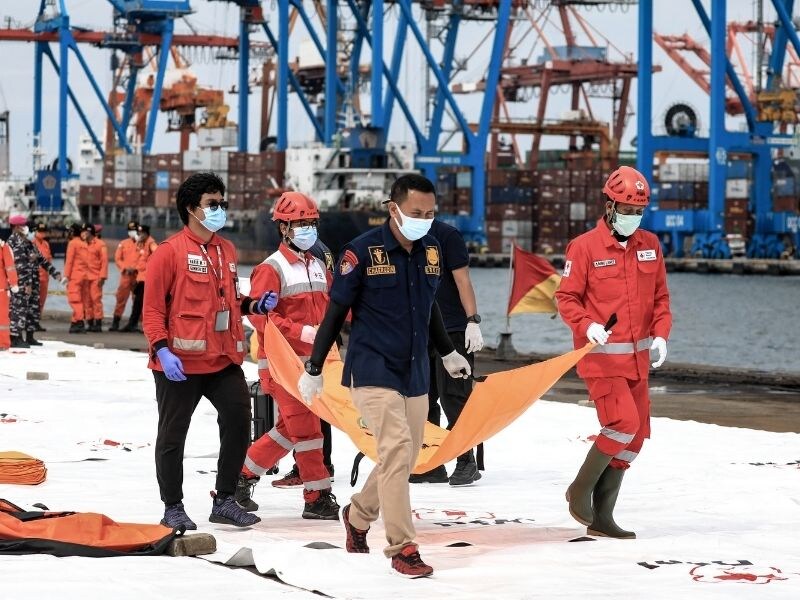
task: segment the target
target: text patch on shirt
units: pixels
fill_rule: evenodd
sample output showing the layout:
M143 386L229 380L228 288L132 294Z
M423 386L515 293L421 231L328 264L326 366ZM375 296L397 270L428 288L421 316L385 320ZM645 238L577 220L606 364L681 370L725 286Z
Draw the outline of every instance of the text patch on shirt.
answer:
M381 275L396 274L396 267L390 264L388 256L383 246L369 246L369 252L371 261L371 265L365 269L368 276L377 275Z
M440 275L440 260L438 247L434 246L426 246L426 260L425 273L429 275Z
M565 263L562 276L565 277L569 277L571 270L572 264L572 260L567 260Z
M187 255L188 270L191 272L206 274L208 273L208 269L207 264L203 257L199 255L191 254Z
M594 261L593 264L596 269L597 268L612 266L616 264L616 260L614 259L607 259L605 260Z
M657 258L656 250L652 249L642 250L637 251L637 258L640 262L649 261L655 261Z

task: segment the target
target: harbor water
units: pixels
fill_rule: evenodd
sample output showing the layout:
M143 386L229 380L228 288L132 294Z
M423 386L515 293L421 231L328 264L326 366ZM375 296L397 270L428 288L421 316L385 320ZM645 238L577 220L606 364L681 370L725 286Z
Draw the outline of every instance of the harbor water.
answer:
M773 372L800 373L800 353L797 346L800 341L800 277L777 277L758 275L716 275L685 273L672 273L667 276L674 322L669 346L669 361L692 364L763 370ZM509 269L491 268L477 268L470 271L482 320L481 326L487 346L496 346L500 333L505 330L509 283ZM571 349L571 333L559 318L543 314L516 315L510 319L513 345L519 352L560 353ZM112 264L104 295L105 316L109 319L113 311L118 274ZM69 309L64 294L48 298L45 310L65 311ZM252 266L240 266L240 277L250 277ZM51 281L52 289L64 291L59 284ZM63 260L56 259L56 267L62 268Z

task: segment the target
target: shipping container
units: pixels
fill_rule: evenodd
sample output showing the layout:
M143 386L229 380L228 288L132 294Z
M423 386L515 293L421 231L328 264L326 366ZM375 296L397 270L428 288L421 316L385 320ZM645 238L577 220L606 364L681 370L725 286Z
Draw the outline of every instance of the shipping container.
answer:
M79 169L79 182L80 186L94 187L103 185L104 181L103 174L103 167L98 165L99 166L87 167L83 167Z
M117 171L141 171L143 162L141 154L119 154L114 157L114 163L113 168Z
M78 194L78 204L82 206L100 206L103 202L103 187L99 185L91 186L85 185L81 185Z
M118 189L132 190L134 189L139 190L142 186L142 171L115 171L113 175L113 188Z

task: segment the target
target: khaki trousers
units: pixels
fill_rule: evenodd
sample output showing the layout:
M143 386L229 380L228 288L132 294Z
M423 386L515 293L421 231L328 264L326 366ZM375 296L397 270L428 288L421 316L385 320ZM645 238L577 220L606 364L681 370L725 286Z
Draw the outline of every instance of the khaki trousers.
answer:
M409 478L422 445L424 429L428 411L428 396L405 397L393 389L367 386L351 389L353 402L376 440L378 463L367 479L361 491L352 496L349 517L350 523L358 529L367 530L382 512L388 545L383 549L386 557L395 556L406 544L414 544L415 532L411 516Z

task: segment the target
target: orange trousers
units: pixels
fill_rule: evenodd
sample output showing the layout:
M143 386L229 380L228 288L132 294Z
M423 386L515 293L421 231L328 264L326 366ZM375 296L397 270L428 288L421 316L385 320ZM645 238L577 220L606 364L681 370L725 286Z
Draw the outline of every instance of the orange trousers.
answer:
M103 319L102 292L102 288L99 284L99 280L84 280L84 284L82 290L82 295L85 319L90 320L99 319Z
M49 284L49 275L47 272L43 272L40 268L39 281L40 281L39 304L39 309L40 319L43 312L44 304L46 302Z
M83 279L79 280L69 279L67 286L67 299L72 311L72 322L74 323L83 321L86 317L84 307L84 289L89 282Z
M121 274L118 288L116 294L116 303L113 315L115 317L122 317L128 300L132 293L136 285L136 275L131 275Z
M5 289L0 288L0 350L6 350L10 348L10 307L9 298Z

